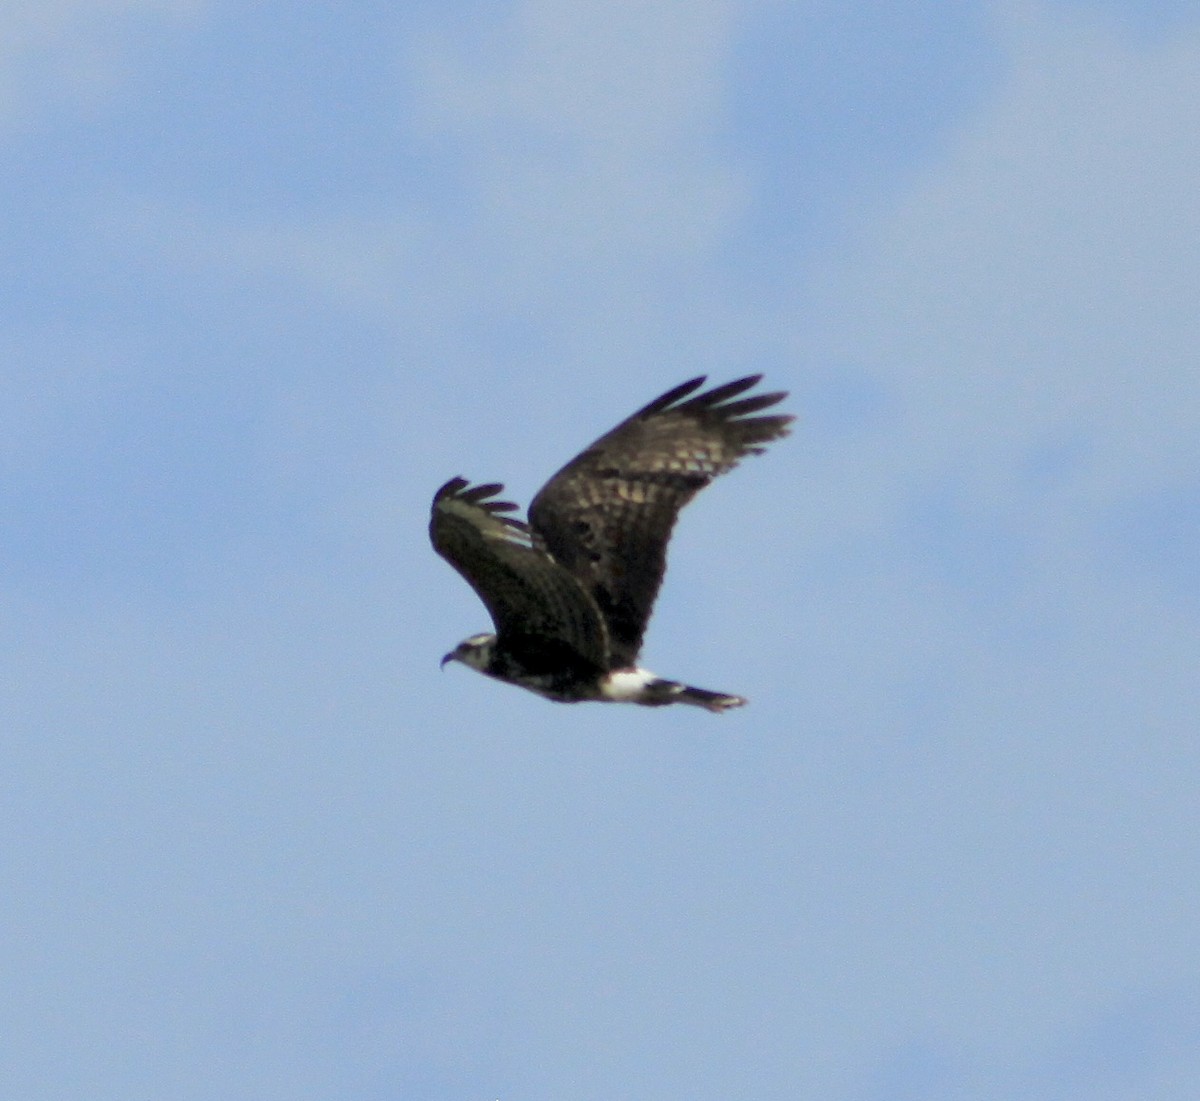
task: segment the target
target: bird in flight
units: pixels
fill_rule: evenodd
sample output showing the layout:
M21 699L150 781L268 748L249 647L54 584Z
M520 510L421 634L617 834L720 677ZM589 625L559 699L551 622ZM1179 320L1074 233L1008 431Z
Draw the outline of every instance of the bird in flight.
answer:
M741 397L762 379L756 374L698 393L706 378L696 377L666 392L601 437L557 472L533 498L526 522L509 515L518 506L498 498L504 487L499 482L475 485L457 476L437 490L431 508L430 536L434 549L456 569L480 597L494 621L495 632L470 636L442 659L442 666L451 660L558 702L612 701L654 706L683 703L721 712L748 702L739 696L706 690L658 677L636 663L666 565L666 549L680 509L700 490L747 455L761 453L767 443L787 434L793 416L757 414L787 397L783 391Z

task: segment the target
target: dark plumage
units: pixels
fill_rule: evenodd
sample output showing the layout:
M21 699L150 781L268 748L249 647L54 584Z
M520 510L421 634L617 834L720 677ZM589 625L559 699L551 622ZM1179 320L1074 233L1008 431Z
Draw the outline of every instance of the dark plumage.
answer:
M559 701L622 700L654 706L683 701L718 711L745 703L741 697L710 692L663 679L637 667L636 660L665 570L667 545L680 509L711 480L788 432L791 415L755 415L786 397L783 391L738 398L761 380L757 374L693 395L706 380L700 376L670 390L618 425L558 471L534 497L527 524L507 514L518 506L495 498L504 487L496 482L472 487L464 478L454 478L439 489L433 500L430 533L434 548L468 581L492 615L497 634L472 636L446 657Z

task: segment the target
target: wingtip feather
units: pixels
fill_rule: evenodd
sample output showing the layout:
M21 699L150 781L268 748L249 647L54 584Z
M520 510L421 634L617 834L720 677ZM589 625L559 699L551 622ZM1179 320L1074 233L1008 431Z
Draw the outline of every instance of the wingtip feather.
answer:
M504 490L503 483L485 483L472 486L468 480L460 476L456 476L445 483L435 494L433 502L435 507L451 499L480 509L488 513L499 513L517 510L519 506L512 501L490 499ZM497 517L511 523L517 522L507 517Z
M435 503L458 493L463 488L470 484L466 479L460 476L455 476L443 484L435 493L434 498Z
M686 405L698 408L710 408L719 405L757 385L763 377L761 373L740 378L713 388L692 398Z
M639 410L632 419L653 415L678 402L703 385L708 376L702 375L686 381L667 391Z

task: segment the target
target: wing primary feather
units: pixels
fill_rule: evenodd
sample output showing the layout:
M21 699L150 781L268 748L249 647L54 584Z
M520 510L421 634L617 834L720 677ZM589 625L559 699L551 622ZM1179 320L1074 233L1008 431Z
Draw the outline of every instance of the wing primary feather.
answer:
M701 375L689 380L671 389L643 407L626 420L632 421L644 417L651 416L679 401L700 387L706 380L706 376Z
M500 512L516 510L519 506L512 501L486 499L504 491L503 483L489 483L469 488L469 481L457 477L443 489L451 492L439 492L434 500L440 500L447 496L455 496L459 500L479 507L489 512Z
M714 388L682 404L680 409L697 408L711 408L751 388L761 380L762 374L757 374L738 379Z
M459 494L462 499L475 503L501 492L504 488L503 483L487 483L470 488Z
M455 494L463 488L470 484L464 477L456 476L448 481L436 491L434 502L440 501Z
M772 392L721 405L721 414L731 417L742 417L766 408L776 404L786 396L786 392ZM789 421L794 418L788 417Z

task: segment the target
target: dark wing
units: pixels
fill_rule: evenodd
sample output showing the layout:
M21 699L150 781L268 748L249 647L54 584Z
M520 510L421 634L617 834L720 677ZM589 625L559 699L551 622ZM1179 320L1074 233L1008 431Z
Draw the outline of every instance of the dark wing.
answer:
M524 522L502 514L517 508L513 503L493 499L504 487L495 483L471 487L464 478L453 478L436 492L431 509L430 536L434 549L464 577L488 609L500 638L509 644L525 639L564 644L600 668L607 664L607 632L598 608L577 580L550 557Z
M607 622L614 668L634 662L665 570L666 548L680 509L702 488L748 454L762 452L765 444L787 433L791 415L751 416L785 398L783 391L732 400L761 381L758 374L688 397L704 383L704 377L693 379L660 396L600 439L558 472L536 496L529 510L530 525L556 560L576 576L596 601Z

